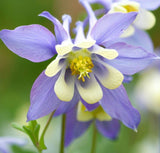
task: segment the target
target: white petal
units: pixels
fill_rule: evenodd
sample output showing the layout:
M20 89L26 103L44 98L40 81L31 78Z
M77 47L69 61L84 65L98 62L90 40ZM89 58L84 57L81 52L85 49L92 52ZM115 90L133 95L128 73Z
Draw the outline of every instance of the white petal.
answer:
M91 104L93 104L97 102L103 97L103 93L101 88L99 84L93 75L92 73L90 76L90 80L88 77L86 80L83 84L85 85L83 86L81 85L79 81L77 81L76 86L77 84L77 88L81 97L88 103Z
M59 62L61 58L58 57L48 65L45 71L45 73L48 77L52 77L58 73L61 69L63 66L63 64L59 64Z
M121 2L117 2L113 3L111 8L109 12L109 13L113 13L118 12L127 13L137 11L139 10L139 5L140 7L139 3L132 1L119 1Z
M110 116L105 112L101 106L98 107L94 110L91 112L94 113L95 118L100 121L108 121L112 120L111 116Z
M96 119L100 121L108 121L112 120L111 116L110 116L105 112L103 111L96 114Z
M71 101L73 97L74 93L74 79L73 77L69 75L68 77L67 75L67 83L65 79L65 74L66 70L64 69L63 69L60 75L55 84L54 89L55 92L58 98L63 101Z
M116 58L118 56L118 52L116 50L112 49L106 49L102 48L98 50L91 52L102 56L105 58L109 59L110 60Z
M95 43L97 41L93 40L83 40L82 42L75 45L76 47L83 48L88 48L92 47Z
M149 29L153 27L155 24L156 20L154 14L151 12L141 8L140 11L135 20L134 23L138 28L142 29L146 30L144 29Z
M92 120L94 118L92 112L86 111L86 110L85 106L80 102L82 101L79 101L77 111L77 120L79 121L83 121L83 122Z
M128 37L134 34L135 30L133 26L130 25L121 35L120 37L123 38Z
M118 12L127 13L127 11L123 6L117 5L116 3L114 4L113 5L109 12L107 13L113 13Z
M59 45L59 44L55 46L56 50L59 56L60 55L62 56L72 51L73 46L74 46L70 41L66 40L67 41L63 41L62 44Z
M102 72L100 75L100 73L96 73L96 72L95 70L95 74L103 86L109 89L115 89L117 88L122 84L124 77L122 73L113 67L105 63L102 64L106 67L106 70L107 68L106 72Z

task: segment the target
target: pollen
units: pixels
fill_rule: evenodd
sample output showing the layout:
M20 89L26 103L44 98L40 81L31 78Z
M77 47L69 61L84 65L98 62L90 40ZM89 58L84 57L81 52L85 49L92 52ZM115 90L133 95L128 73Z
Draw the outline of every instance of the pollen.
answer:
M90 78L89 73L93 72L92 71L92 69L94 66L92 62L91 57L85 56L84 57L80 55L80 56L77 57L72 60L70 64L70 68L72 73L72 75L79 75L78 79L83 81L84 83L85 81L85 77L86 77Z

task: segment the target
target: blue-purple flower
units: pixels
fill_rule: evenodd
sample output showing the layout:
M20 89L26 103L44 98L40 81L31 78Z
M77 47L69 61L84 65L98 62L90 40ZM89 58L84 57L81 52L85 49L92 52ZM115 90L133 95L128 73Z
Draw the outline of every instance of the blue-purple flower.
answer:
M3 153L11 153L12 152L10 148L12 145L16 145L21 146L25 144L27 142L23 140L25 139L16 138L12 137L0 137L0 152Z
M27 114L28 121L37 119L46 115L57 109L55 115L65 113L75 106L80 100L88 110L92 110L100 105L102 106L105 112L115 119L121 120L128 128L136 129L140 121L140 116L137 110L133 108L129 100L125 89L122 84L125 75L132 75L143 69L150 64L152 60L156 58L154 54L148 52L140 47L136 47L120 42L114 42L129 26L135 19L137 14L136 12L124 13L115 13L107 14L98 20L96 18L90 6L86 1L82 1L83 6L86 8L89 18L89 29L87 35L84 35L83 22L77 22L76 29L75 28L76 35L75 39L71 39L69 31L69 25L71 21L71 17L67 15L63 15L63 25L54 17L47 12L44 12L39 15L51 20L55 27L55 33L56 37L47 29L40 25L31 25L18 27L14 30L4 30L0 31L0 38L11 51L22 57L34 62L41 62L51 58L57 53L57 58L49 64L44 72L42 72L33 85L30 98L31 100L31 105Z
M121 37L127 37L133 34L134 34L135 29L133 28L137 27L137 28L145 30L150 29L155 25L156 20L154 14L149 10L152 10L157 9L160 5L160 1L154 0L146 0L148 1L140 0L89 0L90 3L99 3L103 5L105 9L105 12L109 13L120 12L126 13L131 12L138 12L138 14L134 22L133 21L133 25L129 26L125 33L123 33ZM100 12L104 12L102 11L97 11Z
M133 46L141 47L150 52L153 52L154 50L153 43L149 35L144 30L151 28L155 23L155 18L153 14L150 11L157 9L160 5L160 1L154 0L149 0L145 1L141 0L99 0L86 0L90 3L99 3L104 6L105 9L100 9L95 11L95 12L97 15L106 13L121 12L127 13L128 12L132 12L136 11L137 12L139 17L137 17L136 18L136 22L134 21L135 24L130 25L128 29L122 34L120 39L116 41L120 42L124 42ZM131 80L129 77L129 80L126 80L126 82L130 81ZM138 18L141 20L139 22L137 19ZM138 22L137 26L136 26L137 20ZM84 0L80 0L82 1Z
M120 124L118 120L114 119L112 119L109 115L105 113L101 106L100 106L95 109L91 111L87 111L86 107L80 102L79 104L78 102L78 107L75 107L70 111L66 114L66 118L65 135L65 145L66 147L75 139L81 136L89 127L93 122L95 127L96 125L97 130L105 137L111 139L116 139L119 133L120 129Z

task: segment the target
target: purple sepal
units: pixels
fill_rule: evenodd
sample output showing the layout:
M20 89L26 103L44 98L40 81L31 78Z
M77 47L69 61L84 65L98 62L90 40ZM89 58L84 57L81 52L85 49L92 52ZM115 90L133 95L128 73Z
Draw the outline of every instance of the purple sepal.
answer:
M133 0L135 1L139 3L140 3L141 7L146 9L149 10L154 10L158 8L159 6L160 8L160 1L158 0Z
M87 111L91 111L95 109L99 106L99 102L98 102L94 104L89 104L86 102L81 98L81 101L85 107L86 107Z
M46 76L44 72L42 72L36 80L33 85L31 91L30 99L31 103L27 116L27 121L34 120L35 120L46 115L47 115L56 109L58 109L57 108L61 102L57 97L54 91L54 85L56 81L58 76L59 76L59 72L56 76L52 77L51 78Z
M74 95L74 96L70 102L61 102L61 103L58 107L55 113L54 112L54 117L61 115L70 111L79 101L79 95L76 89Z
M85 122L81 122L77 121L76 116L77 116L76 111L76 107L74 108L69 112L66 115L66 120L65 135L65 147L69 146L74 140L75 139L81 136L88 128L92 122L93 121Z
M1 31L0 32L0 38L8 48L9 49L16 54L23 58L25 58L33 62L41 62L47 60L51 58L56 54L55 45L56 43L54 35L47 29L46 28L42 26L37 24L32 24L34 25L20 26L13 30L9 30L5 29Z
M113 90L109 90L107 89L102 86L103 90L103 97L100 102L101 105L106 113L110 115L113 118L117 119L121 121L128 127L132 129L136 130L138 125L139 125L140 121L140 115L138 111L132 106L128 98L125 88L124 88L122 84L121 86Z
M111 121L102 121L96 120L96 126L99 132L105 137L112 139L116 139L119 133L120 129L120 124L118 120L114 119Z
M112 1L113 0L86 0L90 3L98 3L104 6L106 8L104 9L109 9L111 7Z
M49 20L54 24L55 28L54 28L57 41L59 42L57 43L60 43L65 40L69 38L69 37L66 31L63 26L60 22L59 20L58 20L49 13L50 12L45 11L40 14L38 15L46 18Z
M97 44L101 44L107 41L116 39L122 34L124 30L128 28L129 25L133 22L137 15L137 13L136 12L133 12L129 13L119 13L107 14L103 16L103 17L98 20L92 29L91 33L91 37L95 40Z
M118 57L111 61L107 60L107 63L111 65L115 68L122 72L123 74L128 75L132 75L144 69L149 65L156 59L157 59L157 56L153 53L145 51L144 49L140 47L136 47L123 43L115 43L117 44L112 44L109 48L117 50L118 54L119 54Z
M128 75L124 75L124 78L123 83L130 83L133 79L133 77Z
M122 38L117 41L121 42L125 42L125 43L133 46L140 47L144 49L149 52L154 52L154 48L153 43L150 37L147 32L144 31L136 28L137 27L134 27L135 29L134 35L131 36L126 38Z

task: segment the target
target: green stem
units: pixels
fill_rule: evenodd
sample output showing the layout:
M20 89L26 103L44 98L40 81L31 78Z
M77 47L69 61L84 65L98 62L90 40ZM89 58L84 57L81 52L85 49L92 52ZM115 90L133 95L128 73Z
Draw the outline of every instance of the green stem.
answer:
M92 140L91 153L96 153L96 142L97 134L97 130L95 124L92 126L94 126L93 129L93 135Z
M44 137L47 130L52 119L55 112L54 110L49 117L49 118L43 130L40 138L39 141L36 146L39 152L40 153L42 153L42 150L46 149L44 142ZM43 145L43 148L41 148L42 146L40 145Z
M36 149L37 147L38 153L42 153L42 149L39 147L39 143L37 141Z
M42 151L40 150L37 151L40 153L42 153Z
M64 153L64 147L65 133L65 126L66 118L65 113L62 117L62 121L61 134L61 140L60 149L60 153Z
M40 141L43 139L46 132L50 123L55 112L55 109L51 114L44 128L40 138Z

